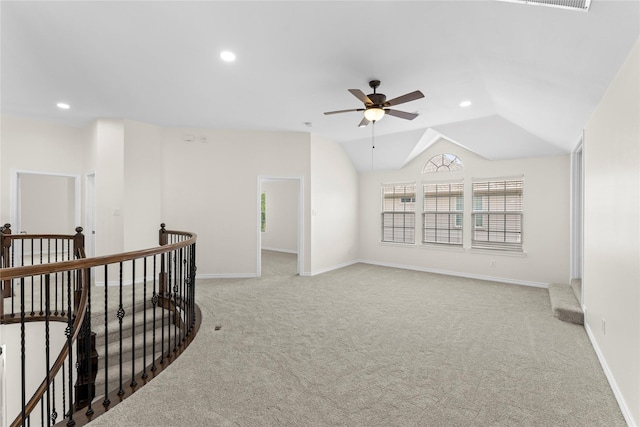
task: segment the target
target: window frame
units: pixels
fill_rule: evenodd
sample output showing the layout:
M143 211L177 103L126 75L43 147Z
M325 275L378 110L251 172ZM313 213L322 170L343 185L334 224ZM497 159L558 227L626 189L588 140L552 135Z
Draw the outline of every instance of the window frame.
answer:
M524 176L519 177L474 179L472 183L472 210L471 249L496 250L511 252L523 252L524 232Z
M407 183L381 183L381 211L380 216L381 234L380 239L381 243L407 244L411 245L415 245L416 213L416 182L411 182ZM385 189L394 189L391 193L385 192ZM391 199L391 205L384 203ZM393 195L390 198L385 196L389 194ZM412 188L412 192L406 190Z
M422 244L429 245L438 245L462 248L464 243L464 180L458 180L431 182L422 182L422 189L423 201L422 206ZM444 203L448 209L444 210L439 209L441 204L440 201L444 201ZM433 209L427 209L430 202L435 204ZM439 190L444 190L444 194L440 196ZM433 234L433 239L429 239L428 235ZM435 196L429 196L429 194L435 194ZM440 219L444 216L444 222ZM444 223L444 227L438 226ZM433 225L433 227L428 227L428 225ZM428 192L429 188L433 191ZM440 237L444 237L441 241Z

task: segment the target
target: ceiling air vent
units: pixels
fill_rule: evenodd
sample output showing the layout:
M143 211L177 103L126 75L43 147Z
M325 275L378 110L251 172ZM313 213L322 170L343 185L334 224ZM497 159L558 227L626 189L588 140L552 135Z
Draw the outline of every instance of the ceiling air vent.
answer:
M554 7L573 10L588 11L590 6L591 0L498 0L508 2L525 4Z

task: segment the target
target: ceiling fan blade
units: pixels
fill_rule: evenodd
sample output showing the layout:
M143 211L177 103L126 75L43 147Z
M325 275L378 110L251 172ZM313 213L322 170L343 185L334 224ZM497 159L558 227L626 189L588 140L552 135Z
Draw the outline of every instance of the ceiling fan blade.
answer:
M362 120L358 125L358 127L365 127L371 122L365 117L364 116Z
M349 89L347 90L351 93L362 102L365 104L369 105L373 104L373 103L366 94L364 94L361 90L357 89Z
M392 106L404 103L418 99L423 98L424 94L418 90L413 92L394 98L384 103L384 107Z
M398 110L390 109L385 109L385 113L390 115L393 116L409 120L412 120L419 116L418 115L418 114L406 112Z
M323 114L328 115L342 113L348 112L363 111L365 110L363 109L348 109L344 110L341 110L326 112Z

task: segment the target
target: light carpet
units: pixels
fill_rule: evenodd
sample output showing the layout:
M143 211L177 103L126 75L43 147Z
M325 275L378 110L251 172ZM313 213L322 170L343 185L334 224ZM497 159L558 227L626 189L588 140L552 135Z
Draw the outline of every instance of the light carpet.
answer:
M202 311L202 326L194 342L171 366L129 398L89 424L93 427L123 425L146 426L622 426L626 424L583 327L560 321L551 314L548 290L368 265L358 264L313 277L300 277L295 274L295 255L264 251L262 278L199 280L195 297Z

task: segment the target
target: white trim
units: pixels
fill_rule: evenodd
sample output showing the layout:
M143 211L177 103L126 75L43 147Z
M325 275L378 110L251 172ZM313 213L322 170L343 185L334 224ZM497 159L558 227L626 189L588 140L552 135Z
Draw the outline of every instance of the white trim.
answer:
M325 268L311 272L303 273L299 275L308 277L317 275L325 273L356 264L360 262L361 261L356 260L352 260L347 262Z
M221 274L212 273L208 274L196 274L196 280L205 279L215 279L236 278L253 278L260 277L255 273L223 273Z
M81 183L79 174L70 174L55 172L41 171L21 169L11 169L10 184L10 222L13 230L18 234L21 230L21 226L19 218L20 198L20 175L25 174L42 175L68 177L74 179L74 229L81 224Z
M583 249L582 241L584 234L582 225L583 223L583 203L582 190L584 186L583 178L584 174L583 157L583 136L574 149L571 154L570 191L570 275L569 279L578 278L582 278L582 265Z
M123 280L122 283L123 286L130 286L133 284L144 284L145 280L144 278L136 278L134 282L131 279ZM118 280L109 280L106 285L109 287L120 286L120 281ZM154 276L147 276L146 280L147 286L152 285L154 280ZM105 283L104 281L98 281L96 280L94 284L97 287L104 287ZM156 283L159 281L156 277Z
M623 415L629 427L637 427L638 425L633 418L631 413L622 393L619 388L602 352L599 347L595 338L587 322L585 321L584 327L591 344L595 351L601 366L612 390ZM586 316L586 310L585 312L585 318Z
M304 176L283 176L257 175L257 239L256 250L257 254L256 258L257 262L255 275L250 277L261 277L261 260L262 242L261 219L261 205L262 183L272 181L289 181L293 180L298 182L298 213L297 217L298 225L297 248L297 275L303 275L305 254L304 249Z
M362 263L409 270L416 271L460 277L495 282L541 288L548 288L549 283L537 282L515 279L499 277L479 275L471 273L467 273L444 270L429 268L406 265L366 260L358 260Z

